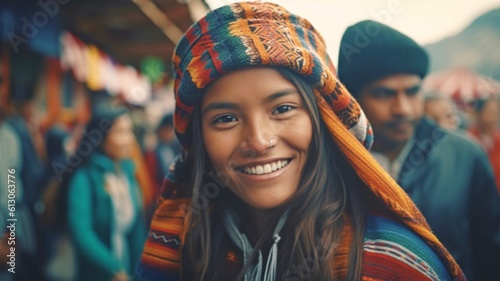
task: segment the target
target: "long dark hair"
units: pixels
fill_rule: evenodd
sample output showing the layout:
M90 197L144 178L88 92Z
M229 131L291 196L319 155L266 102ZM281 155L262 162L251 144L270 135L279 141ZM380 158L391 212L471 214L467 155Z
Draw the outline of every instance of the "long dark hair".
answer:
M362 185L364 185L347 161L327 130L319 112L313 89L300 75L284 68L276 68L282 76L294 84L301 94L309 112L313 127L313 137L297 192L282 206L276 208L271 220L271 226L254 245L255 250L247 266L252 263L259 249L264 249L270 245L275 224L285 210L290 210L287 222L280 233L283 234L279 246L277 280L335 280L334 269L343 266L336 263L335 257L341 244L343 231L349 220L353 228L353 238L350 249L347 273L348 280L359 280L361 275L361 264L364 223L366 212ZM182 280L223 280L226 271L223 267L230 243L222 222L222 215L229 208L241 214L241 207L244 203L223 186L225 180L207 173L208 161L201 134L201 118L198 110L193 119L194 138L191 162L193 169L189 179L182 186L180 195L192 197L192 205L189 211L190 222L182 252ZM238 275L237 280L242 280L246 267ZM203 194L217 194L217 196L203 196Z

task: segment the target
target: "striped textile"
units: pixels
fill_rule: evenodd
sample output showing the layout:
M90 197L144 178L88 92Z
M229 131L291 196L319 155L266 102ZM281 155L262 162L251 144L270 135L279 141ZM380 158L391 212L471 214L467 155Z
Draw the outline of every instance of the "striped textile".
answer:
M363 261L362 272L363 280L427 280L437 281L442 280L451 280L450 276L447 272L442 262L436 254L424 241L411 231L395 221L382 216L368 216L365 232L363 251Z
M413 280L418 281L452 280L443 262L435 252L417 235L404 225L378 213L368 217L366 223L363 251L362 280L367 281ZM162 202L162 208L155 214L156 218L153 222L143 255L137 273L138 277L152 281L168 280L173 281L180 280L180 256L184 222L183 218L187 201L183 199L169 199ZM224 280L233 280L242 267L242 258L236 247L232 247L232 251L228 252L225 267L227 275ZM339 249L336 259L335 271L340 280L345 279L347 267L347 255L351 239L347 239ZM307 280L307 271L288 276L292 280ZM166 224L158 224L158 217L162 217ZM344 236L350 236L351 229L346 228Z
M145 250L141 259L141 263L137 271L137 275L148 280L179 280L180 260L181 245L183 236L182 235L184 227L186 211L188 200L184 199L170 199L164 201L155 213L150 226L150 230L145 245Z

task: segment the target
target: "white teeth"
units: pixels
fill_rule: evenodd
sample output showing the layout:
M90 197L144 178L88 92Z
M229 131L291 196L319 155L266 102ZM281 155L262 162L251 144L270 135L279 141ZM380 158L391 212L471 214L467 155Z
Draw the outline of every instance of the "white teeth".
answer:
M259 166L256 166L256 171L258 175L260 175L264 173L264 169L263 168L261 165L257 165Z
M282 161L280 160L278 161L263 165L257 165L253 167L244 167L243 166L242 171L248 174L258 175L267 174L280 169L284 167L288 164L288 160L284 160Z
M272 171L276 171L278 168L277 169L277 165L274 161L271 165L271 167Z
M268 173L272 172L272 169L270 164L266 164L265 166L264 164L264 173Z

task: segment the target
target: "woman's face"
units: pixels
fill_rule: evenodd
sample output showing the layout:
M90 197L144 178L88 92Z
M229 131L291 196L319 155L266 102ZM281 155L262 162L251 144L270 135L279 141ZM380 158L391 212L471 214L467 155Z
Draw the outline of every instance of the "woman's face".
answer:
M300 94L293 84L280 75L276 70L269 68L253 68L236 71L225 75L214 82L208 89L202 102L201 112L203 141L212 167L219 176L227 180L229 189L251 207L262 209L274 208L285 202L297 191L312 138L312 126L309 114ZM269 148L271 139L273 146Z
M132 148L134 135L132 129L132 121L126 114L117 118L110 129L107 135L103 144L103 149L105 154L109 157L114 160L119 160L130 157L130 152Z

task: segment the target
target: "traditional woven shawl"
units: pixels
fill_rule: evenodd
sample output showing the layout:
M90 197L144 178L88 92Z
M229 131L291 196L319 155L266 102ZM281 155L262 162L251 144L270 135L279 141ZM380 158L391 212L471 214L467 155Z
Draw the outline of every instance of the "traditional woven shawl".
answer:
M240 2L223 7L211 12L191 27L177 45L174 56L176 107L174 120L177 137L188 152L191 145L193 135L191 126L193 113L208 85L223 74L238 69L253 66L279 66L286 67L298 73L313 86L322 118L336 143L354 169L373 194L380 199L391 213L395 217L425 241L438 254L454 280L465 280L461 270L452 257L432 233L426 221L410 199L391 177L380 167L367 150L373 141L371 129L359 105L342 84L337 80L333 66L327 53L323 39L307 20L291 13L276 4L260 2ZM142 260L142 268L155 268L174 272L180 269L180 246L182 242L174 237L182 237L185 230L187 200L183 199L166 200L159 205L152 222L149 238L145 247ZM348 249L351 241L352 231L348 226L344 231L346 239L336 258L336 268L339 272L339 276L345 276ZM174 192L175 186L173 182L175 174L172 170L166 182L163 197L168 198Z

